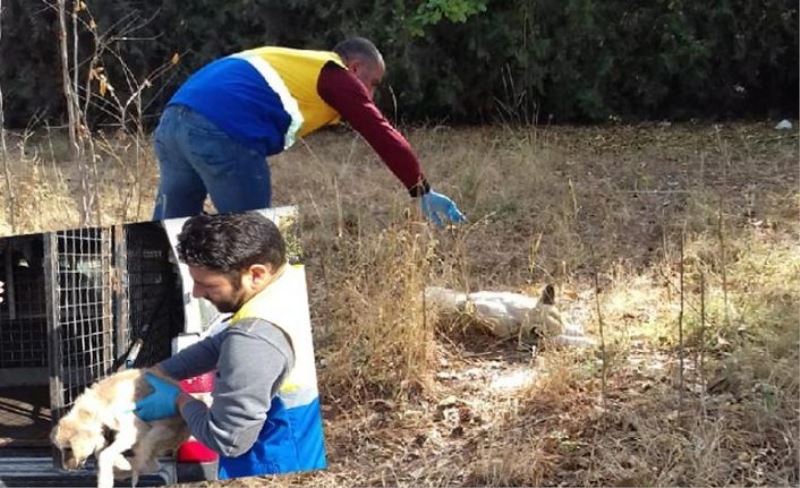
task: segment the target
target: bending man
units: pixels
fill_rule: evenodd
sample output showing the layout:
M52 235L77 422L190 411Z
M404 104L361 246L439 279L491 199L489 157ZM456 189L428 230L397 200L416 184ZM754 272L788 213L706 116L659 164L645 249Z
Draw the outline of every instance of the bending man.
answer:
M264 159L291 147L297 137L304 136L324 126L346 121L364 137L413 197L420 197L423 213L438 226L445 221L462 222L464 217L451 199L432 190L409 143L383 116L371 99L385 72L385 64L381 54L371 42L362 38L352 38L338 44L332 52L291 49L278 47L263 47L242 52L214 61L191 76L173 96L163 114L155 134L155 146L161 177L154 213L154 220L200 214L207 193L220 213L236 212L269 207L271 198L270 170Z

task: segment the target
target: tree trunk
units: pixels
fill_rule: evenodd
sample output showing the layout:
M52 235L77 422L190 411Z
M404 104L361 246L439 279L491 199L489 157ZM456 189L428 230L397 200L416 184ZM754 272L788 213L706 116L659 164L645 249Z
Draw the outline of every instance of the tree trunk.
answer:
M59 43L62 68L62 86L67 106L70 145L71 143L73 159L77 166L80 182L80 227L87 225L91 218L91 207L88 183L88 171L83 162L83 144L80 123L80 107L75 80L70 78L70 67L67 22L67 7L66 0L57 0L57 10L59 22ZM77 40L75 10L73 6L73 11L71 16L73 23L73 38ZM77 59L77 43L76 41L74 57ZM77 60L73 67L76 71L77 77Z

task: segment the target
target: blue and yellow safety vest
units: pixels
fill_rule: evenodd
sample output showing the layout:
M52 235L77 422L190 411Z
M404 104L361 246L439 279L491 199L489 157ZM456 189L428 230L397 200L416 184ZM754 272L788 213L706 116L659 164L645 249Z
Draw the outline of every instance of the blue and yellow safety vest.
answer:
M185 105L201 114L233 138L266 155L276 154L291 146L298 136L303 136L325 125L338 123L341 115L321 99L317 91L317 83L323 66L332 63L345 67L340 57L335 52L291 49L279 47L262 47L231 55L212 62L195 73L184 83L170 100L169 105Z
M266 288L243 305L230 321L231 328L240 320L255 318L266 320L280 328L289 338L295 358L294 365L280 385L278 394L272 399L265 423L254 446L246 453L234 458L220 457L219 475L220 479L267 474L275 474L326 468L323 430L315 366L304 270L300 265L292 266L286 265L278 278ZM258 358L253 358L255 366Z

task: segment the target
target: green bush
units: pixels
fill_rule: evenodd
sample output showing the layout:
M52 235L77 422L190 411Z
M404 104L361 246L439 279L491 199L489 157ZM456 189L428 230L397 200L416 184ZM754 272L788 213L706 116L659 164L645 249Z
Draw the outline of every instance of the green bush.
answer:
M798 4L789 0L651 0L633 3L621 0L396 0L389 2L346 0L335 5L311 0L233 0L225 1L86 0L100 31L126 38L110 43L139 81L180 52L182 60L143 93L146 110L154 118L182 80L203 64L222 55L264 44L328 49L345 36L358 34L372 38L384 53L389 69L386 86L378 100L388 114L406 121L489 122L499 120L517 122L630 120L671 118L796 117L798 109ZM44 2L17 0L4 2L0 73L9 124L24 125L34 117L58 122L65 117L60 85L55 14ZM104 64L119 93L126 93L125 73L113 57L106 55ZM84 60L94 45L90 34L82 33L80 56Z

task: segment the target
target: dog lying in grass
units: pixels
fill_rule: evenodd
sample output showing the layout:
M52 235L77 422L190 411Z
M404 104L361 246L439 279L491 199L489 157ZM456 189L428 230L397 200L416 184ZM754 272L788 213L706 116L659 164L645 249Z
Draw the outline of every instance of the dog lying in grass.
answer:
M94 454L96 459L98 488L113 488L115 474L131 477L133 487L137 484L139 475L158 471L157 457L175 449L190 436L188 428L180 415L148 423L141 420L134 414L135 402L151 393L151 388L145 380L145 372L157 373L149 370L129 369L106 377L85 390L75 401L71 409L58 423L51 433L51 441L61 451L66 469L78 469L84 466L87 459ZM122 454L131 449L134 454L129 460Z
M555 303L555 288L548 284L543 290L538 300L532 297L518 293L489 291L480 291L467 294L440 287L428 287L425 291L426 300L442 311L469 314L479 322L481 326L493 335L503 339L517 338L518 347L536 338L544 338L554 345L585 347L593 345L593 341L585 336L579 329L566 325Z

